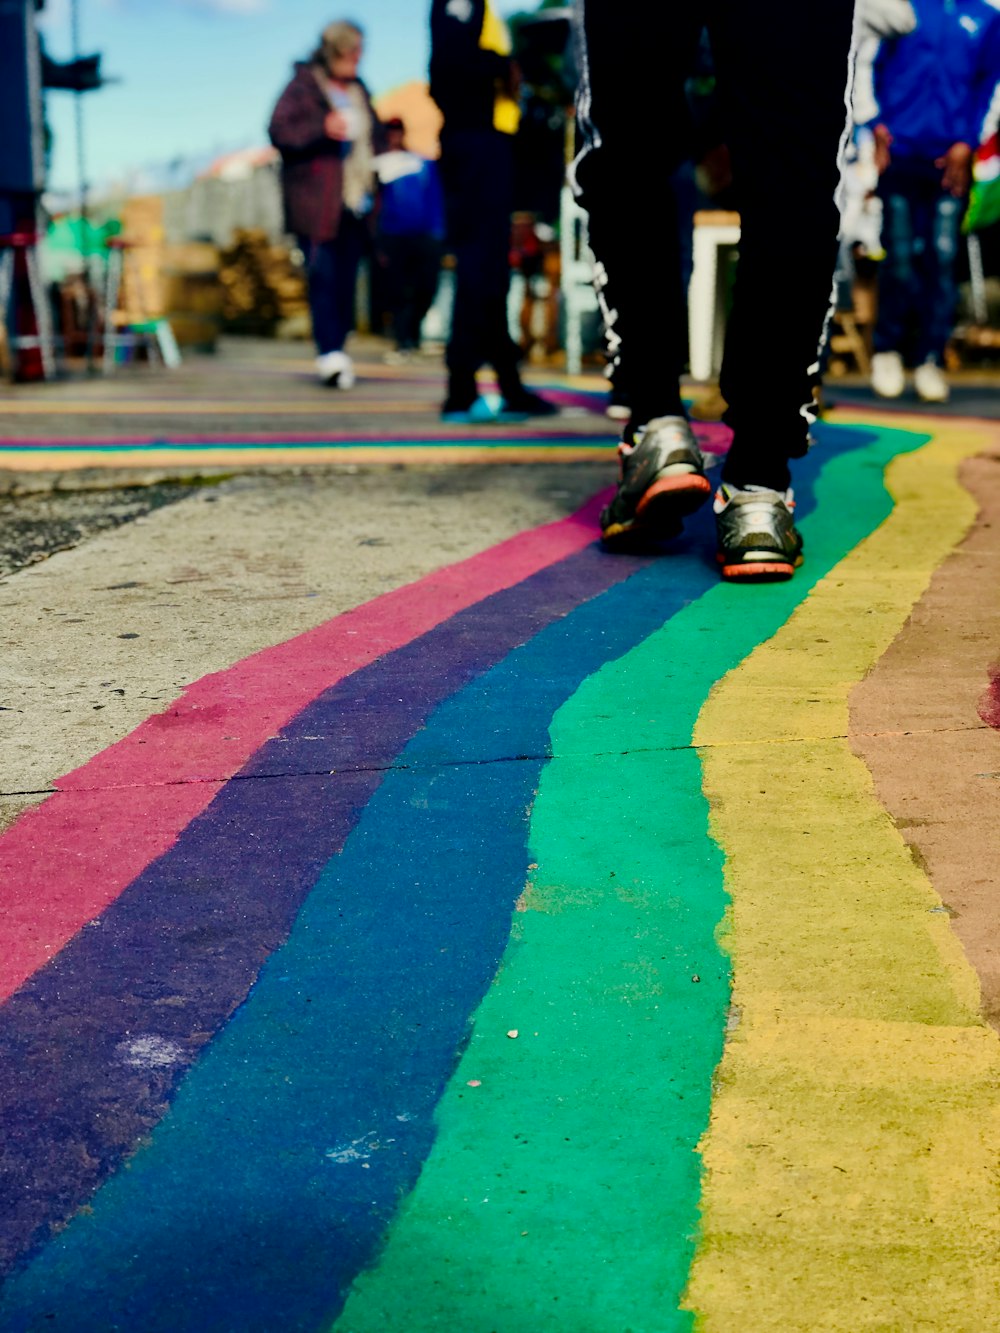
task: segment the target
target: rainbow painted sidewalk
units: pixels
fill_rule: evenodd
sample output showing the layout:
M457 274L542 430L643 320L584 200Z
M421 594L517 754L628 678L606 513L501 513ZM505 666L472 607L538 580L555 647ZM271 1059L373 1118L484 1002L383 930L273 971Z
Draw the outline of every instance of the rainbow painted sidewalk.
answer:
M2 1331L494 1333L815 1333L819 1330L989 1333L1000 1321L1000 1038L981 1016L980 982L927 869L912 855L860 755L850 702L974 528L977 507L958 473L968 459L1000 455L998 431L986 423L840 415L796 473L807 562L790 584L743 588L718 583L707 514L662 558L607 556L594 541L600 496L573 517L531 530L191 684L178 700L72 773L0 838L5 910L0 968Z

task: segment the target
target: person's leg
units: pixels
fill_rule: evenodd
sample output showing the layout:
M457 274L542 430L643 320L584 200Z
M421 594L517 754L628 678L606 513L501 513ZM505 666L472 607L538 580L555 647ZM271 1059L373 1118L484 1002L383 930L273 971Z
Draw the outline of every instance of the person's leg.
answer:
M508 298L510 283L511 218L514 192L513 138L495 133L482 144L478 189L480 209L475 248L476 292L478 303L478 326L482 361L495 369L502 398L506 401L516 400L525 394L518 371L521 352L510 336L508 321Z
M509 237L510 199L509 190L511 145L507 137L491 131L447 132L442 135L441 173L445 194L449 240L455 259L452 325L446 354L449 382L445 411L466 411L477 398L476 372L495 351L493 330L500 290L506 296L506 249Z
M344 316L345 299L343 290L345 281L343 246L339 240L320 242L299 236L299 245L306 258L308 293L313 332L317 349L316 370L322 384L347 390L354 384L354 371L350 359L342 349L351 323ZM353 300L353 276L351 290Z
M581 145L570 178L589 215L589 239L596 258L595 284L604 319L613 388L631 412L619 448L620 477L615 497L600 515L602 537L610 549L626 549L676 536L684 517L705 502L711 492L702 456L686 419L680 392L680 377L687 360L687 322L678 212L670 177L689 150L690 128L684 85L693 64L703 18L702 0L683 6L645 5L636 0L578 0L576 15L580 74L577 111Z
M915 291L914 304L916 335L914 342L914 388L922 401L934 403L948 402L950 389L943 367L946 346L952 330L957 294L955 275L959 232L963 203L941 189L940 171L928 161L919 184L919 194L913 209Z
M305 237L298 237L298 244L305 258L308 296L314 339L319 357L342 349L342 341L338 343L339 328L335 313L334 258L332 252L332 243L315 241Z
M400 320L400 345L407 350L417 350L420 345L422 324L436 294L440 261L440 246L434 237L421 234L404 237L404 270Z
M802 559L802 541L795 525L788 459L805 454L814 413L812 389L819 368L820 346L829 316L838 244L840 167L846 136L854 9L853 0L827 0L806 10L798 0L767 0L752 6L741 0L711 0L710 30L742 231L735 297L727 335L720 389L729 406L725 418L735 433L715 503L718 552L722 576L738 580L788 579Z
M878 273L878 314L873 336L875 354L902 353L906 341L907 327L917 303L917 281L914 250L915 239L912 191L904 178L890 168L881 180L879 193L883 203L883 244L886 254Z
M646 5L637 0L577 0L577 27L580 76L578 123L582 144L571 175L590 220L590 242L597 261L597 287L605 322L613 383L630 397L633 427L657 417L684 415L678 382L687 360L687 324L677 212L668 181L688 149L689 118L684 89L704 20L701 0L685 5Z
M491 131L464 131L449 135L446 130L442 137L442 171L450 237L456 263L454 309L446 359L449 373L448 396L443 410L446 415L466 413L477 402L476 371L487 362L497 371L504 412L539 415L550 414L557 409L523 387L518 372L519 351L510 337L507 323L510 229L513 183L513 144L510 136Z
M942 366L946 346L954 326L957 291L955 272L964 202L939 190L928 210L930 224L925 249L920 299L919 335L916 349L918 365L929 360Z
M437 292L441 260L441 244L435 237L428 235L413 237L413 309L412 347L419 348L421 341L421 331L424 320L434 301Z
M403 257L401 243L403 238L393 235L384 235L379 237L377 246L382 262L382 280L386 306L392 322L392 332L398 347L400 343L400 312L403 300Z
M726 419L735 432L723 476L732 486L756 485L784 493L789 484L788 458L801 456L807 449L812 400L811 382L828 313L838 246L840 159L846 137L847 99L855 0L828 0L805 8L799 0L710 0L710 31L741 224L740 259L720 387L729 407Z
M366 246L367 236L366 223L345 210L342 216L338 235L330 245L333 260L334 314L338 350L342 350L349 334L354 328L358 268Z
M399 237L400 243L399 255L400 263L398 302L396 313L395 330L398 348L402 351L412 350L417 344L417 333L415 308L416 296L416 238L412 236Z

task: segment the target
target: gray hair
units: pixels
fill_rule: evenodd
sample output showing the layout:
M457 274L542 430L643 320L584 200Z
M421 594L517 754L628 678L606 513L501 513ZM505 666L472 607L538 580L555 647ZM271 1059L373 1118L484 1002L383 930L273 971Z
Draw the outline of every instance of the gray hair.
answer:
M320 43L312 59L317 63L328 67L331 61L349 54L358 49L363 41L364 34L360 25L348 20L340 20L329 24L322 30Z

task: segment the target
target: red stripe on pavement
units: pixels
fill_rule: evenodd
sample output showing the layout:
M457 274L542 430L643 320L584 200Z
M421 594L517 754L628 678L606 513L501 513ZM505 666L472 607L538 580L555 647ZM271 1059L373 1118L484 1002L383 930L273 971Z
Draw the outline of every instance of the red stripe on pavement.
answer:
M404 645L475 602L514 585L595 541L597 513L608 496L602 493L566 519L539 527L347 612L315 628L193 683L166 711L150 717L126 737L56 783L58 793L23 815L0 840L0 879L4 920L0 958L0 1001L7 998L175 842L182 829L208 805L217 791L261 746L325 689L384 654Z

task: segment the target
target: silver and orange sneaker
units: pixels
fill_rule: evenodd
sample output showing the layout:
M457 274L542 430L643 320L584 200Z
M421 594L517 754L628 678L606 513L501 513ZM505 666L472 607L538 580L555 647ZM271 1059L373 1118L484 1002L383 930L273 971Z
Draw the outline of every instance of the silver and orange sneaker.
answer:
M718 555L722 576L727 579L764 582L790 579L802 560L802 539L794 524L794 498L792 490L782 492L752 485L742 489L723 483L717 492L714 504L717 531Z
M683 416L657 417L637 429L619 445L620 479L615 497L601 514L600 525L604 542L611 549L624 549L638 545L669 540L680 532L684 518L702 505L711 495L711 485L706 476L704 459L687 420Z

